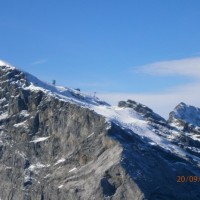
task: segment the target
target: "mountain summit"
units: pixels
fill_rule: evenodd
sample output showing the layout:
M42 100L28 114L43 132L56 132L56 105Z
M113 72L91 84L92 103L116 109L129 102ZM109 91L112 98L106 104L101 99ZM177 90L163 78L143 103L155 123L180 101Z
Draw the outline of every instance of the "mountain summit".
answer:
M180 122L180 126L185 124L189 124L196 127L200 127L200 108L195 107L190 105L183 103L183 102L176 106L176 108L170 114L169 122L171 123Z
M111 106L105 102L70 88L52 85L42 81L28 73L18 69L5 62L0 61L0 190L0 199L27 200L65 200L93 200L109 199L118 200L140 200L177 199L186 200L191 199L195 200L200 199L199 183L200 179L200 152L199 109L180 103L170 115L169 120L165 120L146 106L131 100L119 102L119 106Z

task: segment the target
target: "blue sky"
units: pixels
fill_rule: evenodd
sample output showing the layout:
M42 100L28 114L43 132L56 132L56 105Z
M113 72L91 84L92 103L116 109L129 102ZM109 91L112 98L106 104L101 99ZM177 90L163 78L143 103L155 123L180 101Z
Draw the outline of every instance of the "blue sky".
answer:
M200 18L200 0L153 0L149 1L141 0L103 0L99 1L89 0L41 0L34 0L4 1L0 0L1 9L0 16L0 45L0 59L7 61L35 75L41 79L50 82L55 78L58 85L64 85L74 88L78 87L87 92L96 91L99 96L114 104L121 99L131 98L150 106L164 117L181 100L200 107L196 96L192 95L193 88L198 88L200 82L199 77L194 75L200 71L199 59L200 55L200 28L199 24ZM173 68L176 68L187 73L179 73ZM194 73L188 73L192 64ZM180 93L184 88L188 89L184 93ZM168 71L163 70L166 66L167 62ZM155 70L160 72L155 74ZM178 93L178 97L173 96ZM190 97L187 96L191 92Z

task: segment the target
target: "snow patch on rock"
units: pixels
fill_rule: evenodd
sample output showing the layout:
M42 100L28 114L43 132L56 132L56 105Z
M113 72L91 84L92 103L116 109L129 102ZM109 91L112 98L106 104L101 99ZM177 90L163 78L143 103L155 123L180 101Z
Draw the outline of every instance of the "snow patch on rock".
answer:
M36 143L41 142L47 140L50 136L46 137L40 137L33 139L35 140L30 141L30 143Z
M63 158L59 159L54 165L58 165L60 163L65 162L65 159Z

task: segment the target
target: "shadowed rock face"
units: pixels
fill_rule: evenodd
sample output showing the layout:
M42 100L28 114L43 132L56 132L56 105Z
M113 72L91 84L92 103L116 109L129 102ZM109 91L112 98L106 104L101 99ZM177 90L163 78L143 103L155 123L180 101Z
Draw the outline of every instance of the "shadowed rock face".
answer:
M29 84L24 73L16 69L11 69L3 65L0 69L0 179L0 198L12 200L65 200L109 199L118 200L167 199L200 199L199 183L176 183L177 176L200 175L198 165L189 157L187 161L155 145L150 145L145 137L140 137L130 130L124 129L112 122L107 122L105 118L91 110L74 103L61 100L40 90L25 89L20 85L29 86ZM165 131L168 126L165 120L154 113L149 109L140 106L136 108L133 102L129 101L120 106L127 105L153 122L152 127L159 121L159 128L162 123Z

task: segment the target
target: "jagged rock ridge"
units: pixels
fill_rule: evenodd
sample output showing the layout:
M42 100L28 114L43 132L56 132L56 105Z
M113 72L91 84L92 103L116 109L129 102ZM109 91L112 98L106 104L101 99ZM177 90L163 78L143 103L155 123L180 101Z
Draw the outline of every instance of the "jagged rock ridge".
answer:
M22 200L71 199L75 200L96 199L171 199L200 199L199 183L176 183L177 176L195 175L200 176L199 141L191 138L191 146L179 142L179 137L186 138L188 133L182 131L169 120L170 124L155 113L149 108L130 100L126 102L121 102L118 107L113 107L98 99L85 95L78 91L67 88L54 86L43 82L31 75L15 68L5 62L0 62L0 174L1 178L0 187L0 199ZM196 149L187 149L191 147Z

